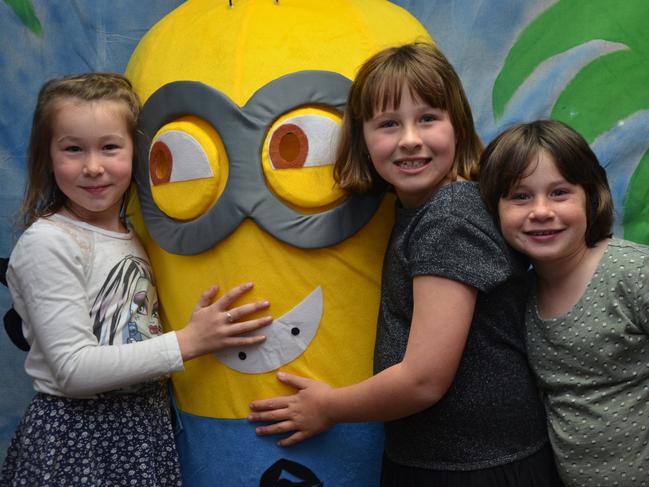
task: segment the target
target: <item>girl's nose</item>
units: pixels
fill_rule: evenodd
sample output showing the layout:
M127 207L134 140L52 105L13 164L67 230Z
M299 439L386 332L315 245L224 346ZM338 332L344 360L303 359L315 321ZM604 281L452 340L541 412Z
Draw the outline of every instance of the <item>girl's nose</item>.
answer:
M422 145L422 141L418 131L414 126L408 124L404 126L401 134L400 145L401 148L407 150L419 149Z
M539 198L535 203L530 214L530 219L542 220L546 220L553 217L554 215L553 211L548 201L544 198Z
M86 162L83 168L84 175L92 177L101 176L104 172L104 168L100 158L97 155L90 153L87 158Z

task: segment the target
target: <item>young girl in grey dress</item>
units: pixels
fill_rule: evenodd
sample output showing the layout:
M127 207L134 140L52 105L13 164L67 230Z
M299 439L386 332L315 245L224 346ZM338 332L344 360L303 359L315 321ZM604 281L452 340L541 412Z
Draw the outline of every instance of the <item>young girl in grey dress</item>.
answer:
M498 214L503 235L512 246L529 257L532 263L535 285L527 307L526 322L529 359L542 390L549 421L550 436L564 484L574 487L602 485L636 486L649 485L649 429L647 423L649 396L649 279L649 247L610 237L613 214L612 199L605 172L585 140L571 128L557 121L537 121L512 127L495 139L486 149L482 161L481 190L490 209Z
M316 381L281 373L278 379L298 389L295 395L253 402L251 419L276 423L257 428L259 434L292 433L278 444L290 445L309 438L339 422L385 421L385 452L382 473L382 486L560 486L545 431L545 416L527 363L523 338L526 263L508 248L481 200L476 181L481 146L460 81L452 66L438 49L429 44L413 44L385 50L370 58L361 68L351 89L346 108L340 153L335 170L341 187L358 192L378 191L389 185L397 195L396 219L384 263L375 358L375 376L355 385L335 389Z

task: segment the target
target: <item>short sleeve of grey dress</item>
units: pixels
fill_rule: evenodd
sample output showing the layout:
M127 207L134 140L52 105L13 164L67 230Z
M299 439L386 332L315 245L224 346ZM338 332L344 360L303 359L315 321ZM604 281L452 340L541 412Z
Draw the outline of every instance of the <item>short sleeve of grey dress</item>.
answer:
M386 455L393 461L403 465L438 470L473 470L503 465L526 457L538 451L547 441L543 409L526 358L523 323L527 285L525 260L508 248L480 198L477 184L473 182L456 182L442 188L421 208L410 210L397 206L395 224L384 262L381 300L375 354L375 372L380 371L401 361L406 349L413 308L412 283L414 277L424 275L438 276L461 282L478 289L477 302L466 346L454 382L443 399L435 405L412 416L386 423Z

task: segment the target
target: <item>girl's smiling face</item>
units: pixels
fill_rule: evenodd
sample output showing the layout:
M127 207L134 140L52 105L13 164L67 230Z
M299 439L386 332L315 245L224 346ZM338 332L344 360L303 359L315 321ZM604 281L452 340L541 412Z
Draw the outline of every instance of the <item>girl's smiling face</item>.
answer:
M54 176L58 186L68 199L66 206L73 217L102 228L116 231L121 230L119 213L123 197L131 181L133 154L134 149L121 102L104 100L90 102L72 98L60 100L53 118L50 151Z
M570 183L561 175L552 157L542 149L528 167L528 173L516 183L509 194L501 197L498 206L501 230L508 243L517 250L529 256L535 265L543 263L564 263L583 256L587 249L585 238L587 223L585 190L579 185Z
M455 132L447 111L432 107L426 103L412 96L410 88L404 84L402 89L400 105L375 113L373 117L363 123L363 135L373 165L380 176L394 187L397 196L405 208L415 208L422 205L442 186L449 182L448 175L455 162Z

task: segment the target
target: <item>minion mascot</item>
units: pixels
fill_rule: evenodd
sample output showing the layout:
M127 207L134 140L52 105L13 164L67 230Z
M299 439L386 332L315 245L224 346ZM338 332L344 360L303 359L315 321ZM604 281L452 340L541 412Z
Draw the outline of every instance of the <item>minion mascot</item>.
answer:
M338 388L371 376L382 259L391 229L393 198L350 196L336 187L332 175L337 136L350 81L363 61L381 48L419 40L432 41L422 25L404 10L384 0L189 0L164 18L145 35L133 54L126 70L144 104L141 122L140 156L136 172L137 198L131 203L134 223L147 249L156 274L165 323L170 327L185 324L200 293L215 282L224 289L249 280L256 284L246 300L269 299L274 323L261 331L268 339L259 346L202 357L187 364L185 371L172 377L177 411L178 443L186 486L324 485L333 487L378 485L383 437L381 424L344 424L302 444L284 449L275 446L276 439L257 437L253 425L246 420L251 400L294 392L276 379L278 369L327 382Z

